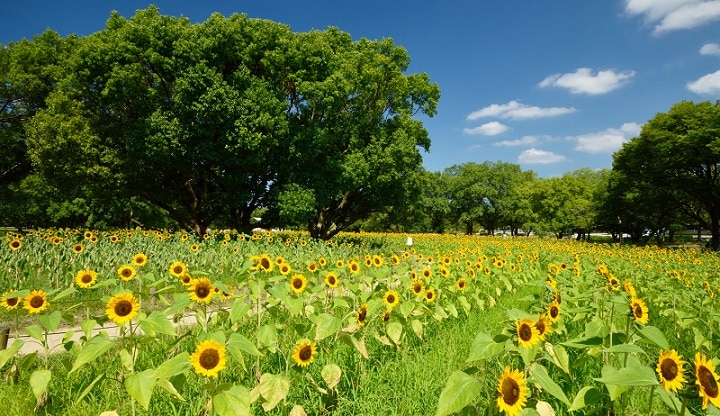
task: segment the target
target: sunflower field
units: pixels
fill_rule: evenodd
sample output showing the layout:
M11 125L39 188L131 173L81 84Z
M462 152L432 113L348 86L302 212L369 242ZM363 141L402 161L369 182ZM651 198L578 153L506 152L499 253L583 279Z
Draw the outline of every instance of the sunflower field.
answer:
M383 414L631 415L635 414L720 415L720 395L717 375L720 317L715 293L720 292L720 259L714 252L586 243L565 240L441 235L342 233L327 241L318 241L301 232L268 232L248 235L231 231L215 231L200 238L178 231L129 229L110 232L54 229L22 234L7 232L0 253L0 328L1 414L104 415L364 415Z

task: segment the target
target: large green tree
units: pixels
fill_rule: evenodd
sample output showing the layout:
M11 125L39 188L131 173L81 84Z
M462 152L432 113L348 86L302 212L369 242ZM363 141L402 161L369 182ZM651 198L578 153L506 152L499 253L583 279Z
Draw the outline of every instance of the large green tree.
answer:
M640 204L648 203L647 209L656 209L660 200L663 207L676 207L676 214L688 217L697 224L711 231L711 247L716 251L720 245L720 103L683 101L676 104L666 113L659 113L645 124L639 136L629 141L614 155L613 170L619 174L624 182L626 192L623 196ZM673 216L668 213L666 223L672 223Z
M163 16L154 6L126 19L114 12L103 30L82 39L66 64L62 84L47 98L48 107L33 117L30 154L49 183L69 194L104 202L132 213L134 196L165 210L178 224L201 234L213 223L249 230L252 212L261 207L271 208L267 220L306 221L314 237L327 238L372 212L400 205L420 192L415 177L422 162L418 148L429 148L429 139L421 123L411 117L418 112L433 116L440 90L423 75L405 75L410 59L405 51L388 39L378 41L352 40L350 35L335 29L294 34L286 25L236 14L226 18L216 13L203 23L191 24L187 19Z
M31 39L0 45L0 221L5 225L21 226L42 220L45 212L37 211L35 215L30 215L31 207L35 205L28 194L23 192L21 184L32 172L32 165L29 157L25 130L28 123L37 112L45 107L46 98L54 90L61 73L60 67L62 61L75 42L75 38L64 39L54 32L49 30Z

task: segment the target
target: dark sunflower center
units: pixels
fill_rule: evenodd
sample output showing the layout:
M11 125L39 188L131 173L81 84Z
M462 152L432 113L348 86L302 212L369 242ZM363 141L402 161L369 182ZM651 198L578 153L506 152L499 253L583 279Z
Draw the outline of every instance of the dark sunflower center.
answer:
M81 277L81 281L86 284L91 283L92 281L92 276L89 274L85 274Z
M14 298L6 298L6 302L8 305L9 306L14 306L18 304L18 300L20 300L16 297L12 297Z
M634 310L634 316L639 319L643 317L643 311L640 305L638 304L636 304Z
M514 379L510 378L506 378L503 382L501 388L503 401L508 405L513 406L519 400L520 396L520 387Z
M532 339L532 331L529 325L525 324L522 324L518 332L520 338L524 341L528 341Z
M195 289L195 293L198 298L203 298L207 297L210 293L210 289L208 286L204 285L198 285Z
M433 299L434 295L434 293L430 291L429 290L426 294L426 298L430 300Z
M387 299L387 302L391 304L395 302L395 296L391 294L389 294L386 299Z
M268 270L269 270L271 266L269 260L265 258L262 258L260 261L260 265L263 269Z
M11 242L11 247L14 248L19 248L20 246L20 242L18 241L15 241Z
M190 282L191 279L189 275L184 275L182 278L182 282L186 284Z
M126 300L119 300L121 301L117 302L114 308L114 311L117 316L122 317L129 315L132 311L132 304L130 301Z
M127 278L129 278L132 274L132 270L131 270L128 268L123 268L121 272L122 277Z
M34 308L41 308L44 303L44 299L40 296L33 296L30 301L30 305Z
M660 365L661 369L661 373L663 378L668 381L672 381L677 377L678 371L677 363L673 360L669 358L665 358Z
M296 278L295 280L294 278L292 284L295 289L301 289L303 285L302 279Z
M556 306L552 306L550 309L550 315L554 320L559 314L559 310Z
M458 285L460 289L464 288L466 284L467 283L463 280L462 280L458 282Z
M421 285L419 284L415 284L413 287L413 291L417 294L419 294L422 290L423 289Z
M173 270L175 274L181 274L183 272L183 268L180 266L175 266Z
M366 318L367 311L365 308L361 308L358 312L358 316L357 318L359 322L363 322Z
M331 285L335 285L336 281L335 277L333 276L328 276L328 283Z
M312 356L312 347L309 345L304 345L300 350L298 355L301 361L305 361L309 360Z
M389 321L390 317L390 313L388 312L386 312L383 317L383 322L385 322Z
M540 320L535 323L535 327L538 331L540 335L544 334L546 327L544 321Z
M701 366L698 371L698 380L699 380L703 390L708 397L713 398L717 398L720 393L718 387L717 382L714 377L712 373L709 369L704 366Z
M206 370L210 370L214 368L218 365L220 361L220 357L218 351L215 349L207 349L201 352L199 361L200 365Z

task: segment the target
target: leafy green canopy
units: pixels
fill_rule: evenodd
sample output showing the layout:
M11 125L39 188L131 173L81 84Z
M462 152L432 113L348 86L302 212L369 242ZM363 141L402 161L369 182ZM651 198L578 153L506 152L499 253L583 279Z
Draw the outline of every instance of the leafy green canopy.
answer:
M651 212L650 218L645 217L645 224L656 227L671 227L678 221L697 224L710 230L712 234L711 247L716 250L720 245L720 103L703 102L699 103L684 101L673 106L668 113L659 113L644 126L640 135L624 145L614 156L613 170L616 175L614 181L616 194L609 197L621 200L615 206L619 219L623 218L619 213L623 210L629 213L630 223L637 223L632 219L643 218L642 212Z
M216 13L203 23L191 24L187 19L164 16L153 6L126 20L114 12L104 30L78 40L75 48L62 63L63 76L46 100L47 107L37 112L28 126L28 151L40 175L67 195L75 195L124 207L136 197L166 211L176 222L201 234L211 223L226 224L241 229L249 229L252 212L261 207L269 208L268 220L306 223L314 237L327 238L373 212L405 203L419 194L418 177L421 173L421 149L429 150L430 140L420 121L411 118L418 113L434 116L440 89L423 74L405 75L410 61L406 51L388 39L352 41L350 35L333 28L294 34L286 25L236 14L226 18Z

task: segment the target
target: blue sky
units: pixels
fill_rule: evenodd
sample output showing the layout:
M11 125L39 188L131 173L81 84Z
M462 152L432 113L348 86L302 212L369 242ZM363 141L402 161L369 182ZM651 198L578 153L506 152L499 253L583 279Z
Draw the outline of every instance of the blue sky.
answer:
M126 18L154 3L163 14L188 17L192 22L203 22L215 11L227 16L237 12L286 24L298 32L335 26L355 38L379 39L388 37L407 50L412 60L409 73L425 72L443 91L435 118L422 118L432 141L430 152L423 155L425 167L433 172L464 162L504 161L518 164L547 178L583 167L611 168L613 154L624 142L639 134L642 124L682 100L714 102L720 98L720 0L514 0L492 1L466 0L395 0L314 0L310 1L262 0L157 0L153 2L104 0L26 1L4 4L0 18L0 43L5 44L34 36L49 28L64 36L72 33L82 36L101 30L113 9Z

